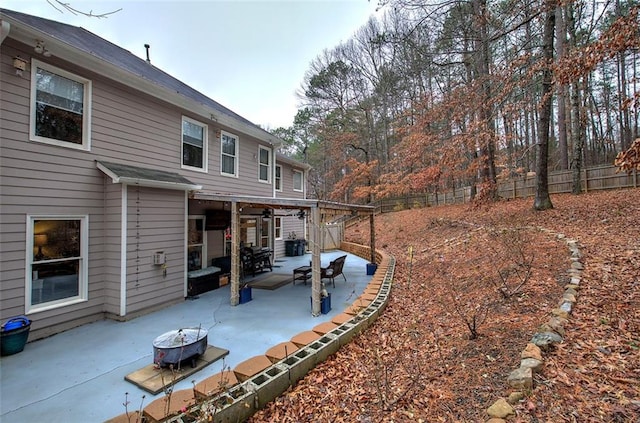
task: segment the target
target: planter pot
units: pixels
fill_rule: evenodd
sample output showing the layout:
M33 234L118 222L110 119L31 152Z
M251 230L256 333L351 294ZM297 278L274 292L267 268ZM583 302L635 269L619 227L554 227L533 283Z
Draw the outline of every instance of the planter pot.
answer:
M2 325L1 332L0 331L1 338L0 353L2 356L6 356L22 352L27 341L31 325L31 321L24 316L20 316L11 319Z
M331 292L330 294L329 292L327 297L322 297L321 300L321 313L324 314L328 314L331 310ZM313 308L313 299L314 298L310 297L312 310Z
M366 268L366 274L369 275L373 275L377 269L377 264L373 263L367 263Z
M239 303L242 304L246 303L252 300L252 289L250 286L246 286L248 287L241 288L239 292Z

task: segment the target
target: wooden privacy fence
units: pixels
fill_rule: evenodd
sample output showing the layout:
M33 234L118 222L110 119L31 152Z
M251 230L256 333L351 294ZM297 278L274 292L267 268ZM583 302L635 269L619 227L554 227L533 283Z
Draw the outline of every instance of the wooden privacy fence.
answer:
M382 213L406 209L449 204L463 203L471 201L471 187L465 187L441 193L430 193L383 199L376 201L372 205L376 206L376 213ZM634 171L630 174L622 172L616 173L616 166L605 165L581 170L582 192L598 190L629 188L636 188L639 184L638 172ZM534 174L507 180L500 180L497 184L498 197L509 199L534 197L536 188L536 176ZM571 193L573 182L573 171L550 171L548 178L548 188L550 194Z

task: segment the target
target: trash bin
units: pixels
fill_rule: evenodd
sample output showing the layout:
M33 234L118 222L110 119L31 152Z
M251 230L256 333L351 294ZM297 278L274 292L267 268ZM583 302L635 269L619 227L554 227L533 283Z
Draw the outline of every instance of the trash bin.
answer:
M285 243L285 255L288 256L295 256L297 253L297 249L296 242L293 240L285 240L284 245Z
M301 256L305 254L305 247L306 241L304 240L299 240L297 244L297 256Z
M0 332L0 355L5 356L11 355L23 351L23 350L28 338L31 322L26 316L19 316L10 319L2 325Z
M297 239L293 240L285 240L285 256L301 256L305 254L305 250L306 240L302 239Z
M373 263L367 263L366 268L366 275L374 275L377 269L377 264Z

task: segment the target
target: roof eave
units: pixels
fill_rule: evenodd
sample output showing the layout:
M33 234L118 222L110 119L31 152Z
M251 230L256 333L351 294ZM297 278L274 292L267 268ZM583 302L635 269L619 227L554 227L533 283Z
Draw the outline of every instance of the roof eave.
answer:
M283 144L279 138L256 126L251 125L192 100L181 94L172 91L160 85L125 70L102 59L87 53L39 30L14 19L9 16L2 17L3 26L5 21L10 25L10 37L29 46L35 46L36 39L44 41L52 54L59 58L89 69L95 73L118 82L173 105L189 111L207 120L212 121L254 137L275 147L279 147Z

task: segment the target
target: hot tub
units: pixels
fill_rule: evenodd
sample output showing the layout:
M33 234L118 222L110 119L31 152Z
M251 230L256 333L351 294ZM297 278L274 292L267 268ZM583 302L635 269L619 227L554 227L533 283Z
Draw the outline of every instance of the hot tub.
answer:
M153 341L154 355L154 363L160 367L164 367L168 365L176 365L186 360L191 360L195 368L195 359L206 351L208 343L207 337L208 333L206 329L198 328L182 328L184 329L173 330L165 333L159 336Z

